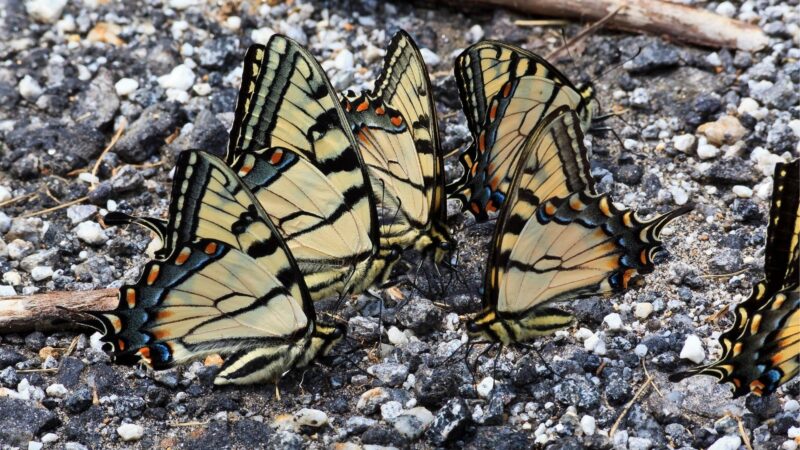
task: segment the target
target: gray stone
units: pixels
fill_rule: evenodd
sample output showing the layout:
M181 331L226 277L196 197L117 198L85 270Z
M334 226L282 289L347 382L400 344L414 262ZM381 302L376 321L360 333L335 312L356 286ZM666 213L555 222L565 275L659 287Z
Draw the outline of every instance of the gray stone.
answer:
M123 165L114 175L110 180L113 191L118 194L134 191L140 189L144 183L144 178L139 170L130 165Z
M379 379L383 383L389 386L399 386L406 380L409 370L407 366L401 364L391 363L383 363L371 366L367 370L367 372Z
M188 132L179 136L169 147L176 153L188 150L202 150L208 153L221 157L225 156L228 143L228 133L226 128L212 112L203 108L194 120L192 129Z
M37 436L44 432L51 430L59 426L60 422L57 416L52 412L44 408L34 406L32 403L6 397L0 397L0 442L12 446L25 446Z
M624 65L625 70L633 74L642 74L651 72L662 69L676 67L680 62L680 57L678 52L673 46L660 42L656 42L642 48L640 53L632 60Z
M131 163L140 163L144 161L161 148L165 144L164 139L172 133L184 119L184 113L178 103L174 102L157 103L145 109L137 120L132 123L117 143L115 150L122 160Z
M405 328L409 328L419 335L426 334L432 331L441 320L442 316L442 311L429 300L424 298L413 298L403 308L399 308L396 314L398 322Z
M103 128L110 124L113 120L119 107L120 103L115 91L114 84L113 75L108 69L101 67L94 79L90 84L88 89L84 91L72 114L73 118L80 123L85 123L96 129Z

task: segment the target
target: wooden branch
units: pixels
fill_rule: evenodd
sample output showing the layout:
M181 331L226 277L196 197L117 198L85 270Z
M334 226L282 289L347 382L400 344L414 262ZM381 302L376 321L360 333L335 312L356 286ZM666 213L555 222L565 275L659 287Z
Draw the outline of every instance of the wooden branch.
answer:
M658 35L665 35L677 40L703 46L718 48L722 47L753 51L762 50L768 43L768 38L758 26L722 16L706 10L660 0L573 0L569 1L557 0L460 0L458 4L468 3L506 7L538 16L549 16L590 21L600 20L621 6L624 7L606 24L611 28L636 32L646 32Z
M27 296L16 296L0 297L0 334L14 332L49 329L63 329L73 327L75 319L81 319L75 314L71 314L70 311L82 312L87 311L102 311L115 309L118 302L118 289L103 289L90 291L59 291Z

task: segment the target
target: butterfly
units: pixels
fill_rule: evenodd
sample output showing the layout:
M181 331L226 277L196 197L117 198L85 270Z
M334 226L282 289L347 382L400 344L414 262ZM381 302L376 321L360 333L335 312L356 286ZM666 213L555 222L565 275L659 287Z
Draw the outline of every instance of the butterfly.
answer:
M777 164L775 169L772 201L765 253L765 277L755 284L749 297L737 306L733 326L719 337L719 341L723 349L721 357L712 363L696 367L684 372L674 374L669 378L675 382L693 375L707 375L716 377L720 383L732 383L734 398L751 392L757 395L769 395L800 372L800 280L798 275L800 228L800 158L789 163Z
M484 281L483 310L466 324L471 337L480 337L507 345L513 342L523 342L537 336L549 334L570 324L573 315L550 305L555 302L595 295L608 295L625 290L654 268L654 260L663 249L659 237L664 226L678 216L690 211L691 206L683 207L645 221L629 210L617 209L608 194L595 194L583 138L580 114L563 105L547 115L522 145L519 161L509 188L509 197L498 219Z
M447 186L447 193L461 202L463 209L469 210L479 221L488 220L488 213L498 211L505 202L523 145L529 135L542 123L542 119L557 107L565 105L576 111L584 130L588 129L596 109L595 94L591 86L575 87L568 78L540 56L518 47L494 41L483 41L469 47L457 57L454 68L462 104L474 142L459 157L463 172L461 177Z
M103 334L102 339L111 350L115 361L123 363L143 362L155 369L162 369L216 352L226 358L214 384L243 384L277 379L288 370L307 365L317 356L326 354L344 335L343 328L318 324L310 294L291 252L259 202L236 174L220 159L200 151L187 151L179 154L173 186L169 219L162 230L167 240L158 257L146 264L137 283L120 288L118 306L112 311L91 313Z
M285 241L305 278L312 299L316 301L334 295L341 296L361 292L372 285L386 280L394 263L399 260L401 249L394 245L381 245L378 217L367 174L344 112L324 72L312 55L294 40L275 34L266 45L253 45L247 50L243 68L242 82L225 160L254 195ZM111 223L138 222L162 234L164 221L143 220L115 214L110 217Z
M431 255L438 264L454 249L455 243L446 225L446 199L444 191L444 164L439 139L437 120L430 79L421 53L411 37L401 30L391 40L384 61L382 72L371 92L358 95L350 92L342 101L359 147L372 181L373 196L379 204L382 246L396 245L404 249L413 245L421 253Z

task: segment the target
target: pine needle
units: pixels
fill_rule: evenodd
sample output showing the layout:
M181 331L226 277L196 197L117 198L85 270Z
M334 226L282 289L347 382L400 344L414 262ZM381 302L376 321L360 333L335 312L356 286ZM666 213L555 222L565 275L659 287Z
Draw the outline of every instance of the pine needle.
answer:
M619 426L623 418L626 416L630 409L638 400L642 395L648 386L651 384L652 378L648 377L643 384L639 389L632 400L626 405L621 413L614 423L609 433L609 437L613 437Z

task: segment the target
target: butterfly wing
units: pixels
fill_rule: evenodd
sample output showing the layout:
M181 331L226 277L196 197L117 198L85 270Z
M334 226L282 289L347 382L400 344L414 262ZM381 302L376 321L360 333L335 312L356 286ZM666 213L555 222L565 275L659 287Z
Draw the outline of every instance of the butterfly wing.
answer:
M693 368L671 376L671 381L677 381L692 375L702 374L717 377L720 383L732 383L734 398L751 392L757 395L769 395L800 372L800 298L798 274L798 241L800 237L800 158L790 163L777 165L775 171L772 204L767 234L765 265L765 277L755 285L749 298L736 307L734 322L731 328L721 335L719 341L723 350L721 357L710 364Z
M541 122L544 117L555 108L565 105L577 111L582 127L587 128L594 110L592 88L578 89L562 74L544 59L523 49L505 44L487 41L473 45L460 55L456 62L456 72L461 98L473 136L473 143L460 157L463 173L460 178L448 186L447 190L480 220L487 220L489 212L495 212L505 201L522 144Z
M258 75L264 62L264 58L266 53L266 47L258 44L254 44L246 51L243 67L240 90L238 95L233 125L230 131L229 144L225 159L228 164L232 164L238 153L236 148L244 139L241 135L244 119L251 107L250 102L257 88Z
M162 259L148 262L138 283L121 287L118 307L114 311L92 313L100 322L104 331L103 340L112 346L116 361L132 363L140 360L158 369L211 353L220 353L228 357L215 383L245 383L274 378L293 366L301 356L314 328L314 309L301 275L289 251L256 200L232 171L219 159L201 152L186 152L180 155L176 171L166 236L171 253Z
M541 128L523 147L522 162L515 173L507 206L498 220L484 286L484 312L470 324L471 331L505 343L523 341L535 336L549 333L571 322L571 315L550 306L553 302L593 295L606 295L626 289L637 276L651 272L654 267L653 259L661 249L660 232L666 224L690 208L681 208L647 221L640 220L633 211L616 209L608 195L592 194L585 149L582 144L579 118L574 111L559 109L546 118Z

